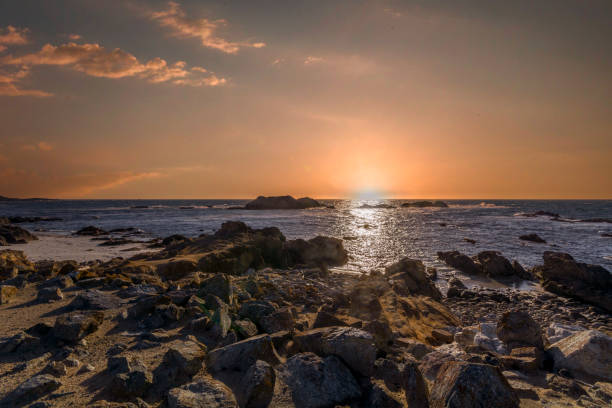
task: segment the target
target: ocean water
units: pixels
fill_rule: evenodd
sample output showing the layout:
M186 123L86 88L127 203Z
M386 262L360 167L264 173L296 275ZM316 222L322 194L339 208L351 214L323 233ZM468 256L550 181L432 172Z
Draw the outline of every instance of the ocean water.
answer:
M0 202L0 216L35 216L60 217L62 221L21 224L24 228L66 235L88 225L93 225L106 229L136 227L143 231L142 237L162 237L174 234L190 236L214 232L225 220L240 220L255 228L277 226L287 238L312 238L318 234L342 238L351 258L345 269L352 271L368 271L375 268L380 268L405 256L423 260L428 266L445 267L437 260L436 251L456 250L471 255L483 250L496 250L528 267L541 263L543 251L550 250L568 252L579 261L602 265L612 272L612 238L601 235L612 234L612 224L604 222L574 222L581 219L598 218L612 219L612 200L446 200L450 208L402 208L398 206L406 200L327 200L335 209L282 210L252 211L227 209L231 206L243 205L246 200L55 200ZM541 210L557 213L567 222L555 221L546 216L528 217L520 215ZM518 240L519 235L535 232L546 240L547 244L539 244ZM365 203L374 204L384 202L399 207L391 209L368 209L358 208ZM465 238L476 240L475 244L467 242Z

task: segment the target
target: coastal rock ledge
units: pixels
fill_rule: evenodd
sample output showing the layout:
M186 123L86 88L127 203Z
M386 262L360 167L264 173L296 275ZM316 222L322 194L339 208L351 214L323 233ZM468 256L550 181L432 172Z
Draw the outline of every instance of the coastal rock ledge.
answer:
M284 196L272 196L268 197L264 196L260 196L245 205L245 209L250 210L271 210L294 209L303 209L319 207L323 207L324 205L314 199L307 197L296 199L289 195Z

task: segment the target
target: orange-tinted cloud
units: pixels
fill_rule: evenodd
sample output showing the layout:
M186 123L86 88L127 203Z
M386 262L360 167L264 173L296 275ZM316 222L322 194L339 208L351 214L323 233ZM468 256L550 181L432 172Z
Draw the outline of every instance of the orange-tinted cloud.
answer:
M170 1L166 10L151 13L150 18L162 26L170 28L175 36L185 38L198 38L204 47L215 49L230 54L236 54L242 47L261 48L267 45L262 42L236 42L227 40L222 38L217 35L219 28L227 25L227 21L223 19L211 20L205 18L195 19L189 18L178 3Z
M7 45L22 45L28 43L27 35L29 31L27 28L17 28L13 26L9 25L6 29L0 29L0 52L1 52L7 49Z
M153 83L171 82L178 85L203 86L215 86L224 84L226 80L209 73L204 68L196 67L189 70L185 61L179 61L173 64L169 64L164 59L158 58L142 63L132 54L118 48L109 50L98 44L78 44L72 42L56 46L47 43L37 52L18 56L8 55L0 59L0 67L21 66L21 70L13 74L0 72L0 94L15 96L20 95L50 96L44 91L23 90L18 88L16 82L27 75L29 67L43 65L66 66L91 76L116 79L130 77L137 77Z
M23 89L18 86L18 82L24 78L29 74L29 67L21 67L16 70L9 70L3 69L0 63L0 95L13 96L23 96L46 97L51 96L51 94L40 90L35 90Z

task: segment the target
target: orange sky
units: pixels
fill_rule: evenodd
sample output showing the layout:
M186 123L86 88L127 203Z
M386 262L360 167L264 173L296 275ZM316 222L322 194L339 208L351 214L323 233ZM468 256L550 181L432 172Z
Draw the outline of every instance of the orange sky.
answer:
M349 197L367 190L395 198L612 198L612 74L612 4L608 1L522 1L503 3L465 0L295 2L119 1L69 0L54 2L24 0L0 4L0 196L73 198L247 198L262 194L287 194L325 198Z

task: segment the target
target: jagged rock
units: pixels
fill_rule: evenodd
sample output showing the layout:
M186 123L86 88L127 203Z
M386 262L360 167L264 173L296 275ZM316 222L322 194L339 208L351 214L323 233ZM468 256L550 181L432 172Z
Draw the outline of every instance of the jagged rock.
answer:
M108 368L114 375L110 386L112 393L124 397L143 396L153 384L153 374L147 368L143 362L135 358L129 361L125 357L115 358L109 360Z
M295 324L295 320L293 315L288 307L286 307L277 310L271 313L260 318L259 321L261 327L263 331L270 334L280 331L289 330L293 330Z
M212 317L212 321L218 330L218 337L222 338L226 337L231 327L232 322L227 304L223 303L215 310Z
M198 269L197 263L191 260L181 259L183 260L177 260L162 264L158 265L157 269L157 273L165 280L178 280L182 279L186 277Z
M167 398L169 408L238 408L238 404L230 389L221 382L209 377L203 377L192 383L176 388L171 389L168 393Z
M585 330L585 328L577 325L571 325L561 324L557 322L553 322L546 330L546 336L550 344L553 344L561 340L574 334Z
M596 330L587 330L572 335L552 345L548 350L554 361L554 365L557 370L563 368L575 373L580 373L602 378L612 382L612 338L604 333Z
M46 303L51 302L62 300L64 297L62 292L59 287L51 286L53 287L47 287L39 290L37 297L37 301L42 303Z
M203 363L206 357L206 347L194 341L189 340L183 342L179 341L172 343L164 356L164 363L173 370L174 377L188 377L190 378L196 374L202 369Z
M231 277L223 273L220 273L202 282L201 289L201 296L204 296L208 294L211 294L216 296L225 302L229 304L233 304L234 300L234 295Z
M569 254L547 251L543 253L544 264L533 268L545 290L563 296L574 298L586 303L592 304L612 313L612 279L610 279L610 272L601 266L576 262Z
M543 354L542 350L535 347L523 347L512 349L510 356L501 356L501 360L503 367L507 370L516 370L531 374L535 374L542 364L543 358Z
M468 288L461 281L455 277L452 277L448 282L448 284L447 297L451 298L452 297L460 297L462 292Z
M256 324L260 324L261 319L266 316L272 313L276 310L275 306L269 302L265 301L250 301L242 303L239 312L240 316L247 318L254 322Z
M78 310L109 310L119 308L121 304L121 300L113 294L106 293L96 289L89 289L76 296L70 304L70 308Z
M267 408L273 396L275 386L276 376L274 369L265 361L258 360L248 369L239 386L240 394L239 396L240 406L247 408Z
M437 348L423 357L419 364L419 369L424 377L430 381L434 380L438 374L442 366L446 363L452 361L459 361L464 360L467 356L466 352L457 344L447 344L449 345L444 345Z
M385 268L385 274L393 280L398 280L404 284L400 287L408 293L403 293L394 286L394 288L400 295L422 295L431 297L439 301L442 297L440 292L431 280L426 272L426 268L422 261L412 259L405 257L399 261Z
M63 362L59 361L51 361L43 370L43 374L50 374L57 378L67 375L67 370L66 366Z
M287 251L290 265L297 264L317 266L325 265L326 266L337 266L344 265L348 260L348 253L343 246L342 240L335 238L318 236L307 241L301 239L286 241L285 250Z
M426 355L434 351L433 347L422 342L414 339L408 338L397 338L393 341L396 344L413 357L418 360L422 360Z
M264 334L252 337L242 341L220 348L210 351L208 355L207 366L210 372L214 374L226 370L245 371L258 360L262 360L274 365L279 363L280 359L276 352L269 335Z
M238 335L240 335L244 339L255 336L258 332L256 325L248 319L244 319L240 320L236 320L234 323Z
M41 283L38 287L41 289L49 287L57 287L61 289L65 289L74 286L74 283L71 277L66 275L62 275L64 276L59 276L48 280Z
M40 340L36 337L32 336L24 332L20 332L12 336L3 338L0 339L0 353L11 353L16 351L17 349L26 351L24 350L35 348L39 344Z
M32 272L35 270L34 264L28 260L23 251L9 250L0 250L0 281L16 277L19 273Z
M521 311L510 311L504 313L498 322L496 332L499 339L505 343L510 350L516 347L533 346L543 350L543 341L541 329L539 325L528 313Z
M39 374L27 380L19 385L7 399L9 403L9 406L16 406L26 404L52 392L63 386L61 382L53 376L49 374ZM6 401L0 401L1 403Z
M322 204L311 198L307 197L296 199L288 195L286 196L272 196L270 197L260 196L245 205L245 209L252 210L268 210L301 209L324 206Z
M448 265L458 270L467 274L480 274L481 270L470 257L461 253L457 251L450 251L446 252L437 252L437 257Z
M524 269L524 268L518 261L514 260L513 262L512 260L512 266L514 270L515 275L520 278L522 279L529 280L534 280L534 277L532 273Z
M294 336L294 340L301 351L306 352L311 352L323 356L334 355L342 359L346 365L355 371L365 376L370 376L373 370L377 351L374 341L373 336L369 333L359 329L348 327L327 327L307 331Z
M75 234L75 235L88 236L93 236L108 235L108 232L97 227L93 226L88 226L78 230Z
M76 312L61 316L57 318L53 330L54 337L71 342L75 342L83 338L89 334L97 330L104 320L104 313L97 311L99 312L84 313Z
M404 408L405 404L402 400L401 393L393 392L387 388L384 382L376 380L371 380L371 386L368 394L367 403L367 407L372 408Z
M516 394L498 368L490 365L460 362L447 362L441 368L432 387L430 402L430 408L458 408L481 407L512 408L518 408L520 403Z
M516 273L509 260L501 255L498 251L483 251L474 256L474 261L479 265L481 273L489 277L512 276Z
M528 241L536 243L546 243L546 241L538 235L534 233L530 233L532 234L526 234L519 236L520 241L521 240Z
M286 401L292 401L296 408L315 408L332 407L361 396L361 390L356 380L348 368L335 355L322 358L312 353L301 353L289 358L285 364L281 365L278 369L277 381L280 380L286 387L281 387L283 395L275 396L272 402L273 407L276 398Z
M588 396L587 392L575 380L567 378L557 375L548 375L547 378L547 384L549 388L555 391L568 395L572 398L577 399L583 396Z
M0 224L0 236L6 243L11 244L22 244L39 239L34 235L28 231L20 227L13 225Z
M427 408L429 394L427 385L418 367L416 362L398 363L387 358L381 358L375 361L374 374L374 378L381 380L388 391L395 394L394 400L401 402L401 407ZM401 394L397 399L397 393ZM393 406L394 401L390 401Z
M7 285L0 285L0 305L10 303L17 293L17 289L15 286Z

